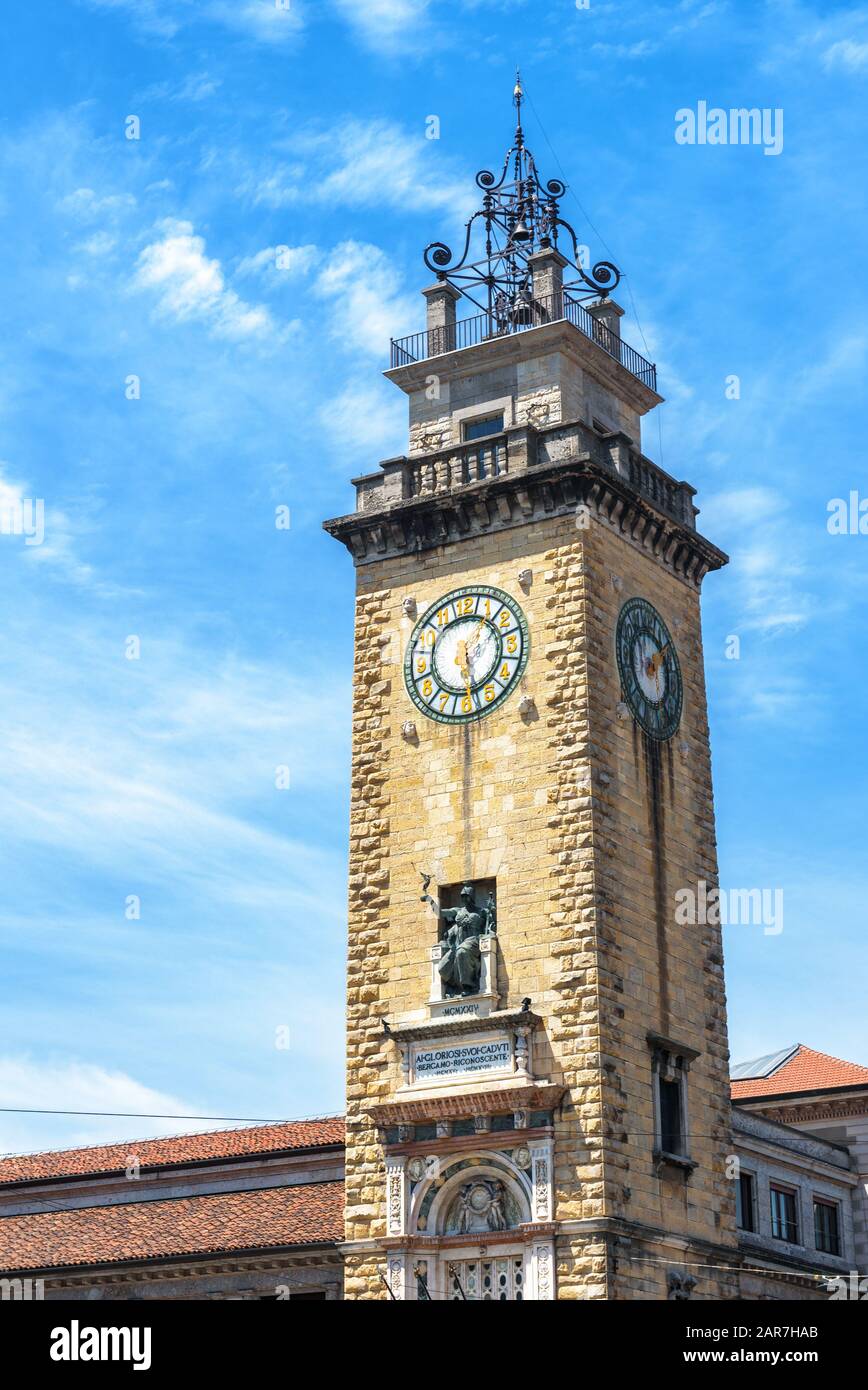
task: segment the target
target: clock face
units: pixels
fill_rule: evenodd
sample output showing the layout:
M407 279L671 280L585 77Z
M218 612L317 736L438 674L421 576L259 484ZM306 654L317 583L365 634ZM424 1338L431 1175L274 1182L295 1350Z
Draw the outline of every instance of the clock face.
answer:
M617 660L624 698L637 722L652 738L666 741L676 732L682 716L683 686L679 661L671 636L661 616L651 604L639 597L625 603L619 614L616 637Z
M408 644L405 660L405 681L412 700L428 718L447 723L463 722L481 717L499 706L517 685L526 666L529 652L529 636L526 620L518 604L505 592L496 588L474 585L449 592L432 605L417 623Z

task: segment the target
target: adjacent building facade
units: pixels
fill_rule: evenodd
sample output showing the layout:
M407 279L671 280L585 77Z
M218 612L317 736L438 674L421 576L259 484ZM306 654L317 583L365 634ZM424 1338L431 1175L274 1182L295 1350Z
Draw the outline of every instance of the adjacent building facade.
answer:
M343 1264L339 1249L343 1233L343 1121L333 1118L10 1157L0 1160L0 1297L30 1299L282 1299L329 1300L343 1297Z

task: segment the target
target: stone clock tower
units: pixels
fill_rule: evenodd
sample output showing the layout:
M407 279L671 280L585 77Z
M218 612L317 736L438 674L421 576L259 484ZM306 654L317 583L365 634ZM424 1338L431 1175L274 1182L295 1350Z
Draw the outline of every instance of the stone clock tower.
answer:
M326 525L351 550L357 574L350 870L347 1035L346 1293L349 1298L491 1300L734 1298L735 1199L726 1164L730 1150L726 1018L719 926L678 922L675 893L716 883L716 855L699 604L701 579L727 558L697 532L693 489L666 474L640 452L640 418L660 402L654 367L620 338L616 267L604 261L587 270L572 230L560 217L561 182L542 182L521 134L521 89L517 86L518 130L501 174L479 173L480 202L459 260L440 242L428 247L427 330L393 342L389 379L409 397L409 453L356 480L357 510Z

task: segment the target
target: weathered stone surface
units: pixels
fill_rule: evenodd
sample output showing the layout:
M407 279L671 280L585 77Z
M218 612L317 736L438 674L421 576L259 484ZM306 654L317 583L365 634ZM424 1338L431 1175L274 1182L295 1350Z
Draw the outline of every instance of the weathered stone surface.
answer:
M735 1245L732 1185L723 1174L728 1140L727 1046L722 974L707 964L721 959L718 929L678 927L674 918L674 890L717 877L698 592L635 541L598 519L581 531L570 517L554 517L417 555L366 565L358 570L349 956L347 1240L380 1241L385 1231L383 1156L363 1109L400 1086L400 1063L380 1024L418 1017L426 996L434 921L419 905L419 871L431 872L438 884L497 877L502 1006L515 1007L528 995L546 1023L537 1070L570 1088L556 1125L556 1221L621 1220L638 1232L663 1230L697 1242L696 1260L708 1259L708 1246ZM471 583L492 584L512 593L528 617L532 651L520 692L532 695L539 718L523 722L515 695L491 715L463 728L420 719L404 688L400 662L413 624L401 601L412 596L419 613L448 589ZM615 715L621 696L614 654L614 629L621 604L636 594L657 606L676 638L686 688L681 736L693 750L685 763L666 745L661 750L657 823L649 804L652 753L633 723ZM559 1298L665 1297L666 1252L635 1234L614 1260L611 1234L589 1240L565 1235L557 1241ZM690 1072L691 1154L698 1165L689 1183L668 1181L655 1172L649 1030L676 1037L700 1053ZM382 1253L348 1251L347 1297L384 1298ZM704 1297L731 1297L729 1278L708 1272ZM415 716L419 745L401 738L401 724ZM529 593L520 592L515 575L525 567L533 572ZM395 638L385 648L377 640L385 630Z

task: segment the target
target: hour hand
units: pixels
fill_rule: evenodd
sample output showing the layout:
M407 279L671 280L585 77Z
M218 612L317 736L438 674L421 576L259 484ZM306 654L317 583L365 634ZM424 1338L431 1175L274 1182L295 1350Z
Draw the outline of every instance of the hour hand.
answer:
M669 644L667 644L650 658L648 663L649 673L656 675L664 659L665 655L669 648Z

